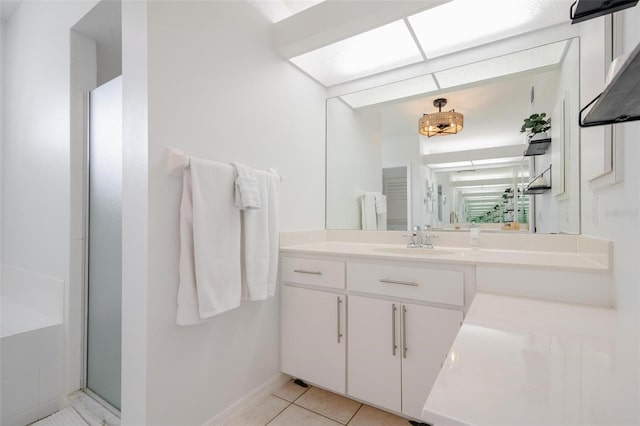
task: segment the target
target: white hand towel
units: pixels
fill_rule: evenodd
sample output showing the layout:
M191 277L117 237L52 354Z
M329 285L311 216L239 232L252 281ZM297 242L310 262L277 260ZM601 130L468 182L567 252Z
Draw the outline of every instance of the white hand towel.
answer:
M243 298L253 301L262 300L274 295L277 276L277 271L279 232L278 226L279 220L279 202L278 198L279 186L279 177L276 173L256 171L256 177L257 185L262 202L262 209L244 210L242 215L244 264L244 290Z
M380 193L375 193L375 204L376 214L377 230L387 230L387 209L386 196Z
M375 206L375 193L371 192L365 192L361 198L361 207L362 229L365 230L377 230L377 222Z
M375 203L376 213L379 214L387 213L387 209L386 196L380 193L376 193L375 196Z
M178 295L178 314L177 323L182 325L193 324L239 306L241 301L240 228L240 213L234 204L234 189L235 173L231 165L191 158L190 170L185 169L183 181L183 196L181 210L181 238L180 283ZM191 192L192 229L189 237L189 188ZM193 308L197 305L197 319Z
M235 188L235 204L240 210L251 209L257 209L261 208L262 200L256 177L256 171L251 167L238 163L231 163L234 168L236 173Z

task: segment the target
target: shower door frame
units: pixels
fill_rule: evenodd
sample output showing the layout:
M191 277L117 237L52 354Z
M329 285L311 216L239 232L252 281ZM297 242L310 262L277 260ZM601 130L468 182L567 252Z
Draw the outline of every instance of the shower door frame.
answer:
M90 163L90 138L91 98L91 91L88 91L84 97L84 109L85 115L84 122L85 126L83 140L84 147L83 168L82 181L83 179L83 263L82 280L83 284L82 299L82 370L81 391L85 393L97 402L104 408L119 418L121 418L121 411L92 390L88 386L88 367L89 307L89 239L90 217L89 213L90 209L89 203L90 199L90 175L89 171ZM96 86L93 90L100 86Z

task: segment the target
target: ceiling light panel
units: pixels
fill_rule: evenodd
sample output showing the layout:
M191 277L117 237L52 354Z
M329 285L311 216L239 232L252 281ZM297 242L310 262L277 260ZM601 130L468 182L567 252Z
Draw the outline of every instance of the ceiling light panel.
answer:
M566 0L455 0L409 17L408 20L427 58L432 58L481 45L557 24L568 20Z
M473 165L490 165L495 164L516 163L521 163L523 158L524 157L501 157L503 158L484 159L476 160L472 160Z
M428 167L432 169L454 168L461 167L471 167L473 162L469 161L460 161L458 162L441 163L431 164L427 164Z
M438 87L430 73L422 76L365 90L341 96L339 97L353 108L357 108L394 100L437 91Z
M437 80L442 88L448 88L490 79L549 66L559 64L562 59L568 40L558 42L478 62L458 67L435 73Z
M296 65L325 86L331 86L418 62L424 60L404 21L400 20L351 37L290 59Z

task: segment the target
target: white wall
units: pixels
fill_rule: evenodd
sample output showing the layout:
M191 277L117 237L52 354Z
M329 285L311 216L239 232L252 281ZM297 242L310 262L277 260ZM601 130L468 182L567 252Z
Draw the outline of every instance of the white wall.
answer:
M589 178L601 171L598 162L587 144L597 143L608 128L604 127L581 129L582 159L582 233L612 240L614 248L614 259L615 297L617 308L627 321L621 329L611 331L620 334L633 343L631 351L616 354L617 359L611 361L615 363L624 358L630 366L635 366L635 370L622 370L614 381L627 383L635 391L626 395L626 410L610 413L611 423L622 424L637 424L640 420L640 413L637 407L637 402L640 398L640 369L638 361L640 354L638 349L640 338L640 264L638 260L640 256L640 173L637 164L640 154L638 139L640 132L640 123L635 122L616 125L616 137L620 138L620 145L623 150L622 163L617 165L623 174L623 182L595 190L590 189ZM621 32L621 43L618 47L618 53L631 52L640 41L640 8L634 7L618 14ZM583 105L603 89L604 83L604 68L585 70L583 66L581 84L589 86L587 96L583 87L581 101ZM581 50L584 58L593 46L584 41ZM585 25L585 34L591 29ZM585 76L585 72L590 72L590 76Z
M69 29L91 6L93 2L24 2L6 24L6 62L5 111L3 173L5 197L3 205L3 263L68 281L69 213Z
M640 124L636 122L615 125L615 135L621 140L624 154L622 164L617 165L623 170L623 182L592 191L586 177L591 176L588 169L584 172L582 209L583 215L583 233L613 239L614 243L614 261L616 277L616 290L618 306L622 311L640 315L640 287L637 280L640 275L638 260L640 248L640 213L640 191L639 187L640 177L637 162L640 157L640 148L637 143L640 132ZM636 7L620 13L620 23L624 29L620 51L630 53L640 41L640 34L637 30L640 25L640 8ZM582 129L582 136L589 134L595 129ZM602 90L605 79L594 83ZM582 143L588 143L587 139Z
M330 168L327 178L327 216L326 225L328 229L361 229L361 212L359 192L382 192L382 184L383 148L380 118L378 114L370 110L354 110L338 98L327 99L327 163Z
M559 129L560 123L552 123L552 144L544 155L534 157L536 164L536 175L543 172L551 163L553 175L552 189L540 195L535 196L536 232L543 233L580 233L580 137L577 112L580 108L579 78L580 73L579 66L580 49L579 40L572 39L561 68L553 79L549 79L543 87L536 86L536 99L530 112L546 112L550 118L559 101L563 98L565 103L564 126L564 141L561 145L554 136ZM564 194L554 195L559 183L559 178L564 173ZM544 176L549 180L551 176Z
M71 158L74 154L70 148L70 83L71 79L70 58L70 29L96 2L91 0L85 1L23 2L6 23L6 55L2 64L5 77L3 92L3 110L2 179L4 197L2 201L2 264L21 269L67 283L65 306L65 329L67 342L66 391L78 389L80 385L80 345L81 275L72 280L70 275L70 261L81 262L82 244L70 242L73 237L70 227L70 196Z
M142 282L124 281L138 288L127 290L135 293L147 286L146 317L138 320L147 321L146 370L139 378L146 374L146 425L194 425L203 423L279 373L279 297L263 302L249 303L217 317L209 324L182 328L175 324L178 275L178 213L182 179L166 175L163 163L165 148L172 146L184 149L189 155L224 162L238 161L262 169L273 167L282 172L281 211L282 230L324 229L324 157L325 89L273 53L270 23L246 2L167 1L147 3L148 86L148 224L144 227L145 203L127 213L140 218L139 229L125 228L124 240L136 242L146 251L143 239L148 232L148 279ZM137 141L139 148L130 147L132 158L144 151L144 136ZM125 151L125 175L136 167ZM132 63L127 57L127 37L125 33L124 74ZM144 188L144 177L138 175L137 187ZM141 157L139 167L145 171L147 161ZM144 262L145 252L133 255ZM124 21L129 20L127 8L123 8ZM133 355L129 345L123 356ZM125 110L128 95L125 81Z

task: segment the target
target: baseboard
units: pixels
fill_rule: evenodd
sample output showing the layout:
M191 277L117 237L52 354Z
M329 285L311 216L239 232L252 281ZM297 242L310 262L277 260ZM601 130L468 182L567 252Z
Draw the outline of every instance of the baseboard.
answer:
M235 417L244 410L254 405L261 400L288 381L291 377L282 373L278 373L227 408L202 425L205 426L218 426L223 425Z

